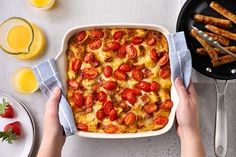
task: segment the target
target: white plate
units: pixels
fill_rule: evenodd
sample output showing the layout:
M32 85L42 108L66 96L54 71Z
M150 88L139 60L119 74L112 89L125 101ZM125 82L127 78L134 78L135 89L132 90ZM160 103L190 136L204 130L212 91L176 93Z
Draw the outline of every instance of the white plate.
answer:
M72 28L66 32L62 41L61 45L61 49L57 56L54 58L57 60L57 64L60 76L64 86L65 91L67 88L66 82L67 76L67 72L66 74L67 66L66 53L67 45L70 38L77 32L84 30L92 29L97 28L142 28L151 30L155 30L161 32L166 38L169 33L169 31L165 28L161 26L158 25L144 24L95 24L94 25L82 26L80 26ZM147 137L159 135L163 134L170 130L173 125L175 117L175 114L179 100L175 87L172 84L171 89L171 100L172 100L174 104L172 108L169 116L169 120L166 126L159 130L153 131L141 132L133 133L115 134L95 133L90 132L78 131L76 134L83 137L93 138L112 139L134 138ZM173 80L171 80L172 82L173 84Z
M11 103L12 106L15 112L15 114L14 118L0 118L0 130L2 131L3 129L6 124L11 123L15 121L19 121L21 124L22 129L22 133L19 139L14 141L13 142L12 144L8 144L5 140L5 142L0 142L0 147L1 157L25 157L30 156L30 155L32 151L35 139L35 126L32 117L24 105L23 105L17 100L6 94L0 92L0 102L4 98Z

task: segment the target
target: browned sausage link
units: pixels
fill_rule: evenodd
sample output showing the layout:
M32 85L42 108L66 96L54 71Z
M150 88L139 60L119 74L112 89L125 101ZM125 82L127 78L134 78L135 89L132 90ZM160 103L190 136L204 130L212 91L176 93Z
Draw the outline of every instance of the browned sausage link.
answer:
M213 0L210 4L210 7L220 14L222 15L236 24L236 15L230 11L214 1Z
M197 48L195 52L200 55L204 55L202 56L208 55L205 49L203 47L201 48Z
M222 36L229 39L234 40L236 41L236 33L235 33L228 31L225 30L212 25L205 25L205 28L214 33Z
M197 54L202 55L208 55L205 49L203 48L197 48L196 51ZM227 47L223 47L226 49L232 52L232 53L236 53L236 46L229 46ZM214 48L216 52L218 55L222 55L227 54L221 51L217 48Z
M225 27L227 28L232 27L232 24L230 20L218 18L210 16L203 15L199 14L195 14L194 17L194 21L199 22L206 24L211 24L216 26Z
M225 64L230 63L236 61L236 58L232 57L234 56L229 55L225 55L220 57L219 56L218 60L214 61L213 59L212 62L213 66L215 67Z
M205 32L207 34L222 45L224 46L228 46L230 42L230 40L223 37L219 35L213 34L215 33Z
M195 29L191 29L190 35L191 35L204 47L211 59L217 60L218 56L216 52L213 47L209 44L197 34L194 30Z

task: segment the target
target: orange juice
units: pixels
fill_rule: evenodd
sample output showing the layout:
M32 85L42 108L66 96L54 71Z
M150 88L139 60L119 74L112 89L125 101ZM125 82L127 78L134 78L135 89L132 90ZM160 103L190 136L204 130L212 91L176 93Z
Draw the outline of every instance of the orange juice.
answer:
M33 73L32 69L28 67L24 67L19 69L14 73L13 80L13 85L16 91L23 94L29 94L35 92L38 88L38 83L36 78L34 74Z
M10 48L17 52L22 52L27 49L31 41L31 33L26 26L22 25L16 25L10 29L7 35L7 42ZM45 36L41 30L35 24L31 24L34 33L32 45L30 46L30 50L28 53L24 54L20 54L15 56L16 58L24 60L32 60L42 55L43 51L44 50L46 41Z
M32 60L37 58L43 54L46 44L46 39L44 34L40 28L34 24L31 24L33 28L34 33L34 37L33 42L30 48L30 50L28 54L21 54L16 56L16 58L23 60Z
M30 31L26 26L22 25L18 25L14 27L9 30L7 37L7 42L11 48L15 51L22 52L26 50L31 41L31 33Z
M56 0L29 0L30 3L34 6L39 8L43 8L48 9L52 7L54 5L55 1Z

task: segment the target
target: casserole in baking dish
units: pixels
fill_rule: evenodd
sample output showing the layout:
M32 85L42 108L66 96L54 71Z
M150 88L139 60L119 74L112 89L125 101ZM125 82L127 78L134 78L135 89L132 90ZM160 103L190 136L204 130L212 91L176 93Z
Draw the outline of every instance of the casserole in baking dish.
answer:
M57 57L61 76L66 89L67 98L72 108L78 130L78 134L82 136L100 138L129 138L150 136L162 134L170 129L174 121L177 99L174 88L171 84L168 50L168 43L166 39L168 32L165 28L153 25L135 25L137 24L125 25L120 24L114 25L102 25L79 27L73 28L67 32L64 38L61 51Z

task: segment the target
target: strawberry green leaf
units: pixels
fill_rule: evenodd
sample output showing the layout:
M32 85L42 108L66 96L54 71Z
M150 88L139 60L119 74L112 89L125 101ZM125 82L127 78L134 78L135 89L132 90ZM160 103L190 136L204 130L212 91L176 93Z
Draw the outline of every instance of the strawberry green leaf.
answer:
M9 104L9 102L7 102L3 97L2 103L0 103L0 114L4 114L6 109Z
M0 139L2 139L2 142L6 141L10 144L12 144L12 141L17 139L18 137L14 132L13 134L13 130L11 128L9 129L5 132L2 132L1 130L0 135Z

